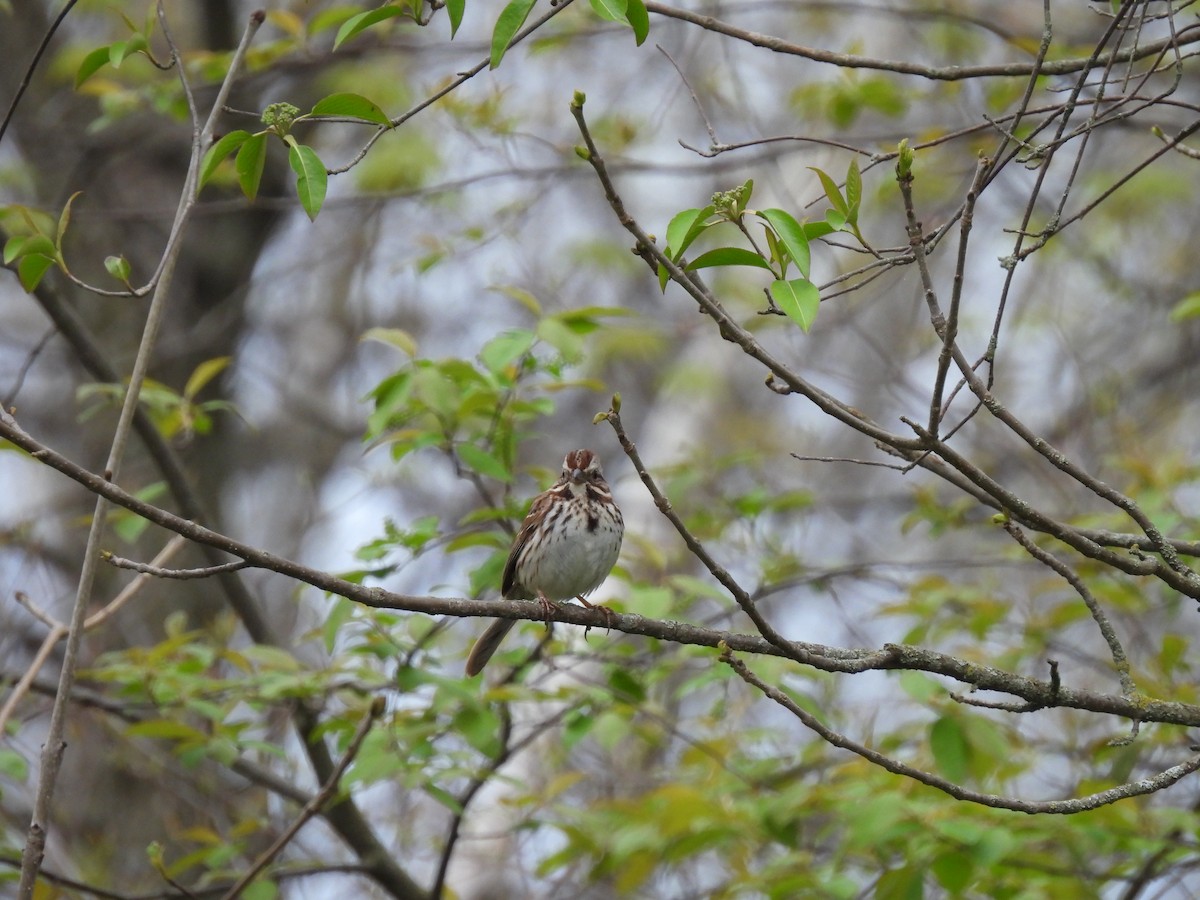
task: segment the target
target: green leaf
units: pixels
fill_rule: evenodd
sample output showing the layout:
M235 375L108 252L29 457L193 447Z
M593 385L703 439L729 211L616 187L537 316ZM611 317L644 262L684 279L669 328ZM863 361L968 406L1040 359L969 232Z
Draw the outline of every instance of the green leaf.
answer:
M583 357L583 341L571 328L558 319L548 318L538 323L536 331L539 338L559 352L567 363L578 363Z
M525 354L532 346L536 336L530 331L524 329L507 331L490 340L480 351L480 359L488 370L494 373L499 373Z
M689 263L688 268L693 269L720 266L751 266L769 270L770 266L760 255L744 248L734 247L723 247L705 252Z
M235 163L239 184L245 196L252 201L256 198L265 164L268 134L260 133L248 137L238 150Z
M20 753L6 749L0 749L0 774L6 778L23 783L28 776L28 764Z
M815 172L820 179L826 195L835 210L848 217L849 211L846 201L837 185L829 175L820 169L813 167L809 167L811 171Z
M315 220L325 199L327 187L327 173L324 165L312 148L292 141L289 145L289 162L297 177L297 193L303 207L311 220Z
M71 213L72 206L77 197L83 192L77 190L68 199L60 215L57 225L56 234L55 249L56 253L60 251L62 241L70 225Z
M803 223L802 229L805 236L811 243L811 241L837 231L827 221L821 220L822 221L808 222Z
M194 370L188 379L184 389L183 396L188 399L192 399L200 393L206 385L230 364L232 357L228 356L222 356L203 361Z
M523 25L537 0L510 0L498 18L491 41L490 68L494 69L499 66L513 38Z
M363 96L352 93L336 93L322 99L312 108L311 115L347 117L357 118L387 127L391 127L390 119L378 105Z
M609 672L609 686L615 698L624 703L637 704L644 702L647 695L645 685L629 670L615 665Z
M510 482L512 476L506 466L492 454L472 444L462 444L457 447L458 455L470 468L478 473L502 482Z
M894 869L883 874L876 883L873 895L874 900L923 900L924 895L923 886L924 873L921 867L913 866L906 866L898 869Z
M18 264L18 277L23 288L28 292L32 292L37 286L48 269L56 263L54 258L38 254L24 255Z
M810 254L808 240L803 229L793 216L781 209L766 209L758 212L758 216L765 220L775 232L790 258L804 278L808 278L810 271Z
M609 21L625 24L626 20L627 0L589 0L593 11L602 18Z
M966 737L958 720L950 717L942 716L933 723L930 730L930 744L936 765L943 775L953 782L960 783L965 779L969 771L969 761L970 751Z
M129 281L131 273L131 266L129 262L123 255L114 256L110 256L105 257L104 264L107 272L115 279L127 284Z
M833 231L840 231L846 226L847 220L846 216L842 213L836 210L831 209L826 211L825 221L830 226Z
M15 237L6 244L5 255L6 264L21 256L38 255L53 257L57 251L55 244L50 238L42 234L33 234L35 235ZM12 253L11 260L9 256L11 247Z
M1169 319L1176 322L1200 316L1200 290L1189 294L1173 306L1169 314ZM8 261L6 249L6 262Z
M453 726L467 741L472 747L487 756L494 756L498 749L499 735L503 729L496 713L487 707L470 705L462 707L453 720Z
M703 208L682 210L673 217L667 228L667 255L673 260L678 260L688 247L708 226L705 222L715 211L715 207L710 205Z
M14 235L8 239L5 243L3 251L3 261L4 265L9 265L16 259L22 255L23 248L30 237L26 235Z
M252 136L244 130L236 130L225 135L212 145L205 154L201 166L197 189L201 189L210 178L224 158L238 148Z
M626 18L634 33L636 44L640 47L647 38L649 31L649 20L647 11L643 0L628 0L628 6L626 14Z
M127 53L127 42L123 41L118 41L108 46L108 62L115 68L119 68Z
M943 854L933 861L931 868L940 885L948 891L951 896L961 896L976 876L975 864L966 853L956 851Z
M255 879L241 891L240 896L243 900L274 900L278 895L278 884L264 877L260 877Z
M339 29L334 41L333 49L337 50L342 43L366 29L386 20L403 14L403 10L396 6L385 6L353 16L344 22Z
M415 357L417 352L417 345L411 334L401 329L396 328L374 327L363 334L361 341L375 341L391 345L398 348L411 357Z
M109 46L105 46L96 49L87 54L77 70L75 77L74 86L76 90L94 74L100 69L109 64L110 56Z
M461 24L465 10L465 0L446 0L446 9L449 16L451 28L451 37L452 40Z
M207 736L203 731L179 721L168 719L158 719L134 723L126 727L124 733L128 736L194 741L203 742L207 740Z
M788 281L776 280L770 287L770 293L777 306L806 332L810 330L820 305L819 290L807 279L793 279Z
M845 193L848 205L847 220L851 225L856 225L861 201L862 189L861 175L856 158L852 159L847 172Z

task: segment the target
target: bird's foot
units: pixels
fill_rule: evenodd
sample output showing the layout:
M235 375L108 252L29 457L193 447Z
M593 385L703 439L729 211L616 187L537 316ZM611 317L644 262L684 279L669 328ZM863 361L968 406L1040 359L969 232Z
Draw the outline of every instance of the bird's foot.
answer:
M576 599L584 606L589 609L598 610L603 614L606 622L606 632L610 632L616 620L616 615L613 610L605 606L591 603L582 596L577 596Z

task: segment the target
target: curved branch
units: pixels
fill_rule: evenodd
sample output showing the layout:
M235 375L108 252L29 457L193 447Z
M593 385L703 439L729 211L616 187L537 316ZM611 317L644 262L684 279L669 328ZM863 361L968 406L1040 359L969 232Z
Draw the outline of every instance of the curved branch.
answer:
M718 19L649 0L645 5L648 12L686 22L707 30L780 54L796 56L845 69L863 69L884 71L942 81L957 81L985 77L1018 77L1038 75L1063 75L1156 56L1173 47L1185 47L1200 39L1200 25L1184 29L1171 37L1125 50L1087 57L1062 60L971 66L933 66L899 60L889 60L806 47L777 37L739 28Z

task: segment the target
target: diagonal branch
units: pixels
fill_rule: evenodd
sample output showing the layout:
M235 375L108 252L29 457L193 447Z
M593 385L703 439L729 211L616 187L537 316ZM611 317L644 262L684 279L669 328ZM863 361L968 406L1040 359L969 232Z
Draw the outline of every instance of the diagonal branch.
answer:
M1132 797L1155 793L1166 789L1200 768L1200 754L1194 755L1183 762L1151 777L1112 788L1082 797L1065 800L1031 801L974 791L943 778L886 756L831 729L796 703L784 692L764 682L750 671L744 662L733 656L732 651L726 649L720 658L744 681L790 712L806 726L832 745L852 752L890 772L908 777L941 791L956 799L977 803L985 806L1034 814L1068 815L1095 809Z

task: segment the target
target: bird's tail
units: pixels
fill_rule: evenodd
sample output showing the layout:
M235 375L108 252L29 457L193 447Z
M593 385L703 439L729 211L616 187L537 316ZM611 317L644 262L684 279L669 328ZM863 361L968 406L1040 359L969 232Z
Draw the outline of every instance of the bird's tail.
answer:
M474 644L467 659L465 669L467 677L472 677L478 674L484 667L498 648L506 635L516 624L516 620L498 619L492 622Z

